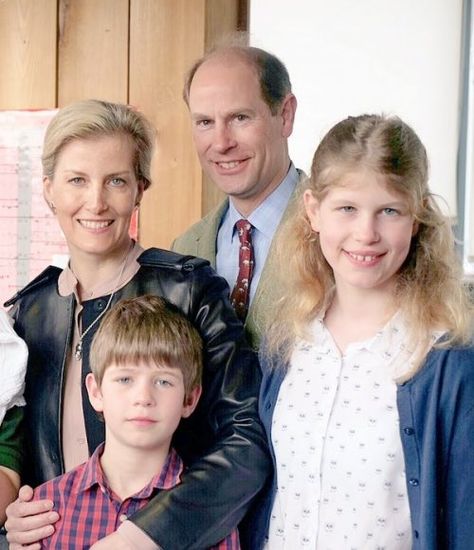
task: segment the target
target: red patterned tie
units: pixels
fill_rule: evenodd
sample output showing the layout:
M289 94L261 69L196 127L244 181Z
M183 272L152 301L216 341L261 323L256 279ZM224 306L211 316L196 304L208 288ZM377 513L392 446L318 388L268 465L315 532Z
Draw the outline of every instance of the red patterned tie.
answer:
M249 302L249 295L250 285L252 277L254 265L254 258L251 237L252 226L246 219L242 219L236 222L236 226L238 233L240 242L239 259L239 270L237 280L234 288L231 294L231 302L239 318L244 321L247 314Z

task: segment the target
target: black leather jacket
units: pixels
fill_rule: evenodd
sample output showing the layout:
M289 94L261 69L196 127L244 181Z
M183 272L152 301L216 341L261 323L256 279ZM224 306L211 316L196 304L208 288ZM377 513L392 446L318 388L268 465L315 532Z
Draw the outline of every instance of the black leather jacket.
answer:
M190 468L182 478L182 483L173 489L159 493L146 507L130 519L166 550L207 548L222 539L241 520L254 496L261 488L271 468L264 434L258 418L257 403L260 373L256 357L245 341L241 324L236 318L228 302L228 286L209 266L207 261L158 249L144 251L138 260L141 266L134 278L115 294L113 301L144 294L161 295L179 307L197 327L203 337L205 350L202 398L194 414L180 425L173 444ZM61 442L64 371L67 356L70 352L75 305L74 296L62 297L57 293L57 280L61 269L49 267L5 305L13 305L11 313L15 320L15 329L29 346L29 358L26 385L26 457L23 480L35 486L64 472ZM104 426L90 406L83 384L83 409L90 453L104 439ZM87 327L104 308L108 296L84 302L83 323ZM88 354L95 327L84 338L83 379L89 371Z

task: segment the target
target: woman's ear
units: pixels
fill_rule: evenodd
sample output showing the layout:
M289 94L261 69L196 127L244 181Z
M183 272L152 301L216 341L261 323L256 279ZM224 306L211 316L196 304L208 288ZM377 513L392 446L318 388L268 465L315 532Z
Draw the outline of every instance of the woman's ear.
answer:
M55 210L54 203L52 195L53 195L52 190L52 182L48 176L44 176L42 182L43 180L43 195L45 200L52 211L55 214Z
M85 382L86 387L90 403L96 412L103 412L103 400L101 391L100 387L97 382L94 375L92 373L88 373L86 377Z
M318 200L314 196L311 190L308 189L304 191L303 198L306 213L310 222L311 227L315 232L319 232L319 214L320 204Z
M185 418L189 417L192 414L196 407L202 392L202 385L197 385L199 386L194 387L184 399L182 417Z

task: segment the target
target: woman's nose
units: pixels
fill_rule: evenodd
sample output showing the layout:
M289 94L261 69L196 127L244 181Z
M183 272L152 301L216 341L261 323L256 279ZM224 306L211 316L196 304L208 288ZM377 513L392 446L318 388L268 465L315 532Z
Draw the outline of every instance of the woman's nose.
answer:
M87 206L89 210L93 213L98 214L102 212L107 208L106 193L104 188L101 182L91 182L88 187L87 194Z

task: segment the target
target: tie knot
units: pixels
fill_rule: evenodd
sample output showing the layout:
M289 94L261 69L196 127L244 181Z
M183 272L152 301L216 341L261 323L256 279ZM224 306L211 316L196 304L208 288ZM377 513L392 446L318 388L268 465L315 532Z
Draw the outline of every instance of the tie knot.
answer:
M250 240L250 235L252 230L252 226L250 222L245 219L241 219L236 222L235 226L238 232L238 235L241 242Z

